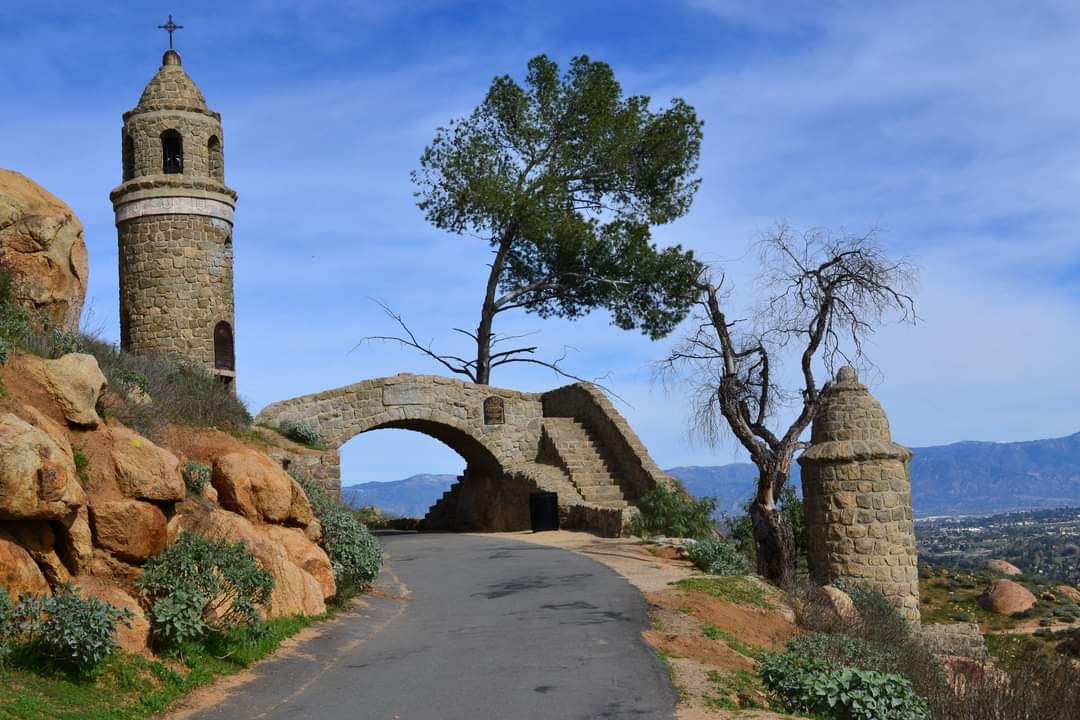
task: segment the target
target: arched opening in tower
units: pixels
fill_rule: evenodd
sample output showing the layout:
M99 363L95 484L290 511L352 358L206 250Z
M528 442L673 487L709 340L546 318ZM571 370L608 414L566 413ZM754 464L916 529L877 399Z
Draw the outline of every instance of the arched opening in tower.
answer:
M132 137L125 132L122 142L122 165L123 181L131 180L134 176L134 145Z
M162 167L163 173L170 174L179 174L183 172L183 142L181 134L175 130L165 130L161 136L163 166Z
M219 321L215 327L214 332L214 368L220 370L235 371L235 362L233 332L230 324L225 321Z
M223 157L221 143L219 139L216 135L211 135L208 141L208 152L210 176L215 179L224 182Z

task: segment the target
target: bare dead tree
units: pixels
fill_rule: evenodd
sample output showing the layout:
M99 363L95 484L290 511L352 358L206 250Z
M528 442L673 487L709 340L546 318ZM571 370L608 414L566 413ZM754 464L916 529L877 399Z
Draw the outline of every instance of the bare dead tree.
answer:
M864 367L873 366L864 351L866 340L887 320L915 323L917 317L910 291L916 280L916 268L905 259L894 261L887 257L871 232L861 236L835 236L817 229L798 237L784 225L758 241L762 270L759 280L766 294L751 319L732 319L727 315L731 295L722 272L716 281L707 269L693 281L700 294L695 329L679 343L661 365L661 372L687 378L694 384L692 426L709 444L717 444L729 431L748 452L759 473L756 493L750 507L759 574L777 583L790 582L795 566L794 540L790 526L775 503L789 476L793 456L806 445L800 439L816 412L819 395L815 364L831 374L839 363ZM797 353L799 357L799 387L784 387L777 382L779 360ZM789 407L797 414L786 428L774 428L779 412Z
M480 383L477 358L467 359L457 355L441 353L435 350L432 341L425 344L418 338L401 315L384 302L373 299L390 319L394 321L402 331L402 335L386 335L366 336L352 348L354 350L364 343L374 341L389 342L414 349L434 360L453 373L467 377L472 383ZM503 351L498 345L536 335L538 331L528 333L502 336L491 333L491 348L497 351L489 355L489 369L513 363L524 363L537 365L548 369L560 376L576 382L585 382L593 385L615 398L623 400L610 389L599 382L602 378L589 380L566 371L561 365L571 351L577 348L564 344L561 356L551 361L521 356L536 353L537 346L523 346ZM460 328L453 328L454 331L475 340L476 334Z

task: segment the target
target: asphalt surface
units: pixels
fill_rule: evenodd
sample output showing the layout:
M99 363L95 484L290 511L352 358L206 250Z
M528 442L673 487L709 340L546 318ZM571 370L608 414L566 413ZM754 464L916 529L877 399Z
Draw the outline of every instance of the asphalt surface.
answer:
M647 625L646 604L638 591L606 566L571 552L499 538L438 534L381 536L388 559L373 596L285 656L255 665L253 680L237 688L219 704L193 716L201 720L321 718L328 720L499 720L673 719L676 697L664 664L639 635Z

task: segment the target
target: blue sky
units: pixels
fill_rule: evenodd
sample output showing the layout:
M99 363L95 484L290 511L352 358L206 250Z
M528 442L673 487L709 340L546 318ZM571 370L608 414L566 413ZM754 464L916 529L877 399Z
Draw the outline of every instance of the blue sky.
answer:
M239 390L255 410L272 401L401 371L438 372L426 359L394 346L367 345L349 352L361 337L393 330L370 297L391 303L422 337L454 349L453 326L475 327L487 255L481 242L428 227L415 206L408 174L437 126L472 110L496 74L523 75L528 58L543 51L563 64L578 53L611 63L626 93L650 95L658 108L677 95L694 106L705 122L700 191L688 216L655 232L660 243L681 243L729 271L737 306L754 300L756 266L748 244L776 222L861 232L875 226L889 252L910 257L923 268L917 298L921 324L884 328L870 350L881 371L871 385L890 415L895 438L909 445L1051 437L1080 431L1080 102L1075 89L1080 70L1080 5L1068 2L758 2L731 0L655 0L651 2L330 2L65 2L6 0L0 7L0 165L26 173L69 203L84 222L92 267L86 325L113 339L118 336L116 236L107 192L120 182L120 121L156 70L167 39L156 27L170 13L185 27L175 38L186 68L224 121L227 182L240 193L235 234ZM686 397L653 381L652 367L670 345L616 329L601 312L575 324L518 316L503 320L503 331L542 331L537 339L552 357L573 345L567 366L584 377L600 377L625 400L621 407L661 465L720 464L741 458L733 442L711 449L688 436ZM381 431L353 439L343 453L345 481L396 479L415 472L458 472L462 461L433 440L405 431ZM494 384L539 391L563 383L543 369L517 368L493 376Z

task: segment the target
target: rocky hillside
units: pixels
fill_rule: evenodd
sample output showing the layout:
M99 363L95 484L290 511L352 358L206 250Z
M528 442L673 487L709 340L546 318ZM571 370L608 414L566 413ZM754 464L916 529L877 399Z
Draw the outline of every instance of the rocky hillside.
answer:
M121 647L133 652L146 650L149 628L132 585L146 559L185 532L195 530L210 537L243 542L274 577L275 583L268 611L270 617L296 614L321 615L336 590L330 560L316 542L323 532L301 487L265 453L263 444L253 438L242 441L219 430L167 426L155 441L134 432L99 409L122 402L115 394L126 390L109 388L93 355L71 354L52 360L14 352L0 368L0 583L12 596L50 593L70 580L87 594L131 610L136 618L132 628L120 634ZM198 494L188 491L181 470L191 461L207 468L210 481Z

